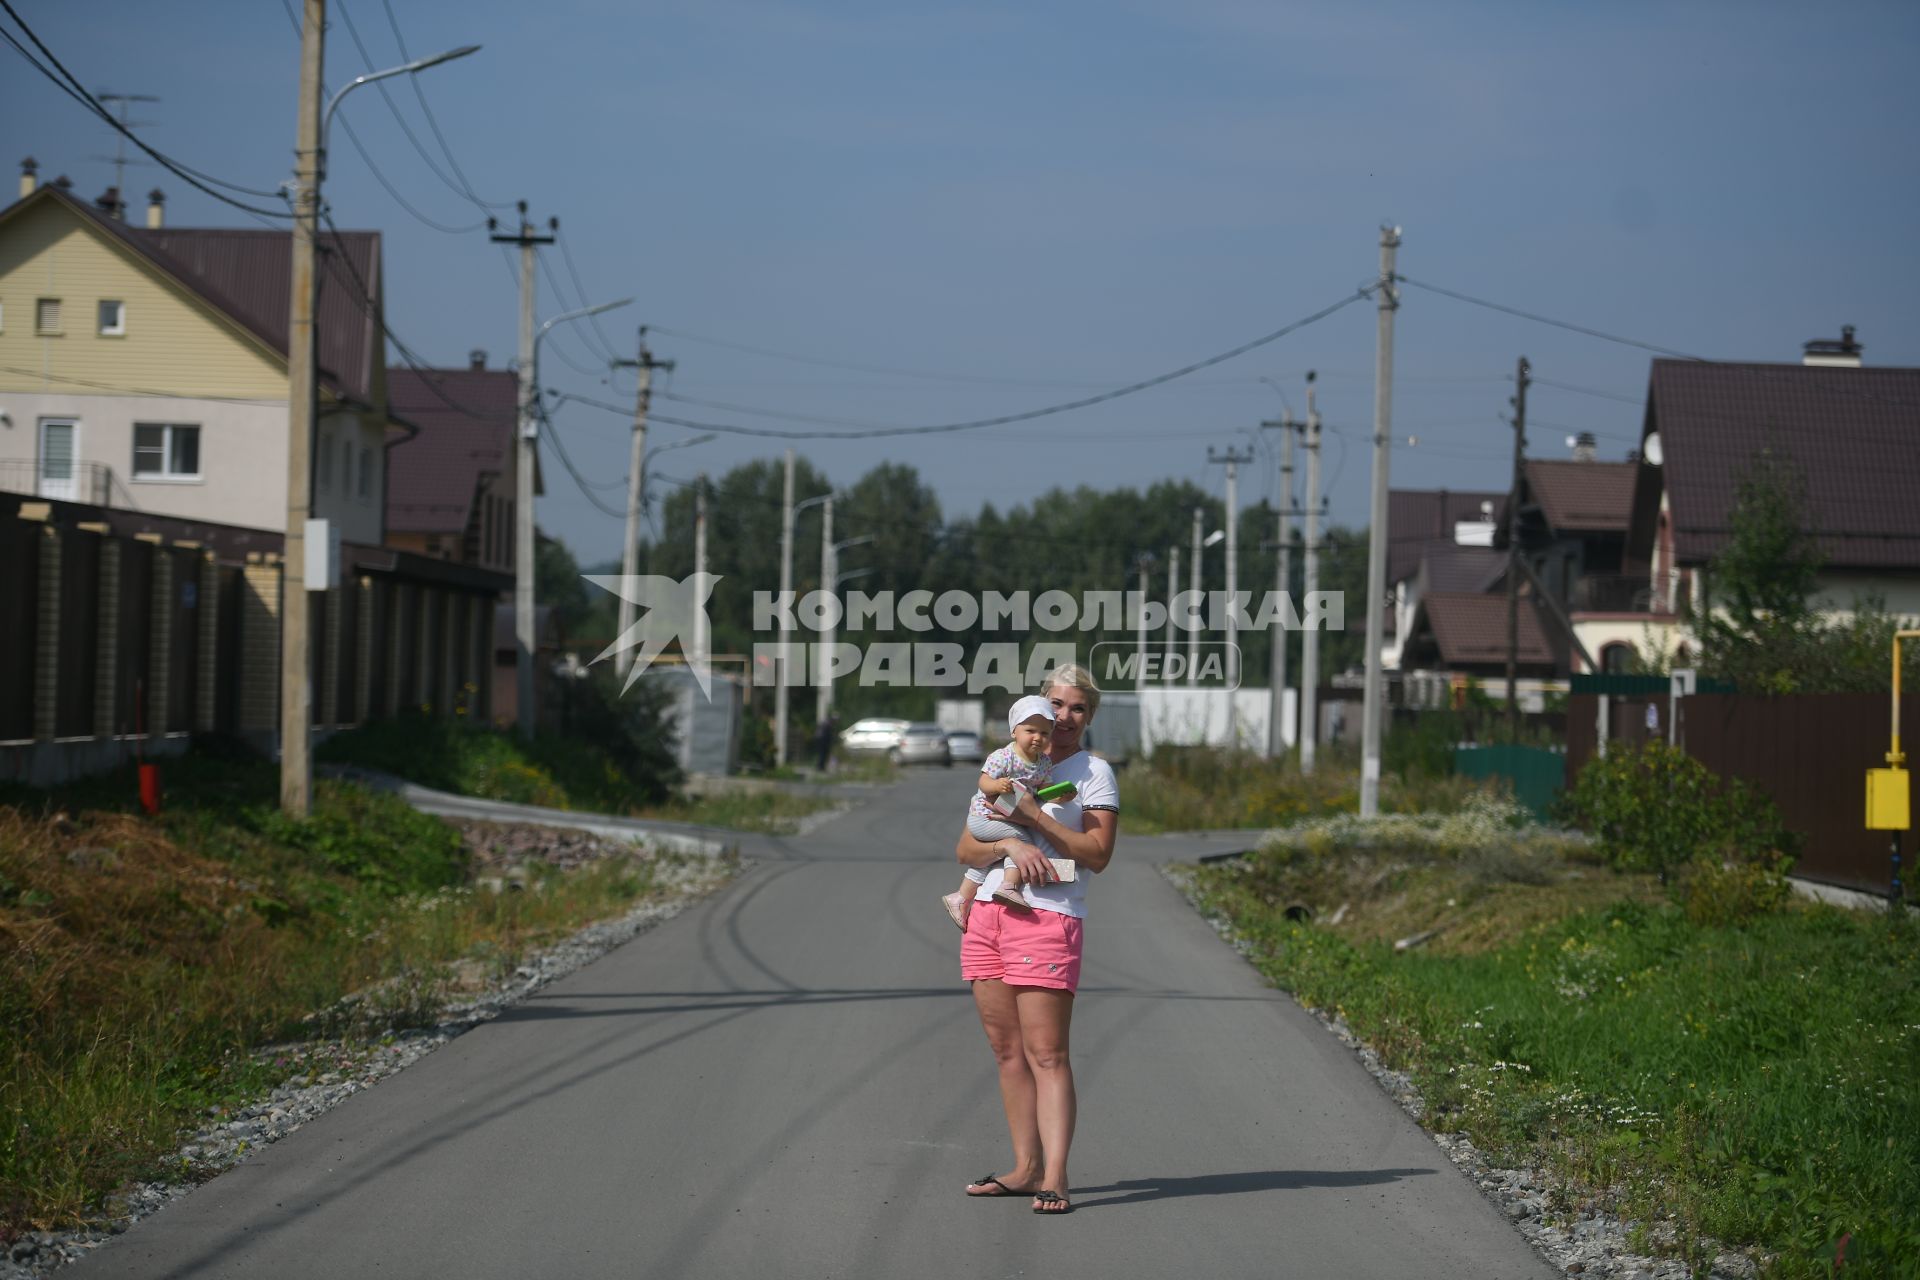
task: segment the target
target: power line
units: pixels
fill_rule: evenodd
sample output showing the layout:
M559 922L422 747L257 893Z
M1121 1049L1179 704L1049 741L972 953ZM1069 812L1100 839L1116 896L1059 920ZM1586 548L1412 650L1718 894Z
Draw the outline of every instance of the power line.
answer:
M1394 279L1417 288L1488 309L1596 338L1665 355L1693 361L1703 361L1707 358L1660 345L1612 334L1599 330L1512 307L1438 286L1428 284L1397 274Z
M153 148L109 112L59 60L24 21L8 0L0 0L0 6L55 69L51 70L36 59L10 32L0 27L0 34L34 69L169 170L198 190L220 201L260 218L291 219L291 211L255 207L214 190L211 183L261 198L274 199L279 193L240 186L193 169Z
M461 183L467 198L483 209L496 210L512 207L512 201L487 202L476 194L442 133L422 87L418 76L411 76L409 80L422 109L448 163ZM403 59L408 62L412 61L401 32L390 0L383 0L390 26Z
M1594 388L1590 388L1536 376L1529 379L1535 384L1553 387L1562 390L1640 406L1644 406L1645 396L1633 396Z
M612 518L625 522L625 512L608 506L594 492L566 451L564 444L551 416L535 402L541 421L547 428L546 436L553 444L557 455L581 492L596 509ZM620 483L625 484L624 478Z
M587 296L582 279L570 251L568 238L557 234L557 227L555 238L558 242L566 265L574 285L578 306L586 308L592 305ZM591 313L587 316L592 333L598 338L600 349L599 354L611 364L616 363L622 358L613 348L600 326L599 313Z
M790 439L854 439L941 434L1016 423L1085 408L1134 394L1232 359L1317 322L1365 298L1372 290L1371 286L1300 319L1229 350L1159 375L1092 396L1016 413L960 422L919 426L903 426L841 431L787 431L688 420L655 415L655 420L668 424L737 435ZM627 408L563 392L563 398L626 415Z

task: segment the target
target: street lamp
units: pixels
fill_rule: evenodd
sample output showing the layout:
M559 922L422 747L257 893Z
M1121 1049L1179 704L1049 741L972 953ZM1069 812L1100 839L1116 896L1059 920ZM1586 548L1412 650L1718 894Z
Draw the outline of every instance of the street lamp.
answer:
M295 171L289 195L293 210L287 359L289 402L286 523L283 544L280 669L281 806L292 817L305 817L311 802L311 665L307 590L327 590L337 569L327 556L315 565L320 581L309 584L306 564L311 510L312 437L317 414L317 369L314 317L319 293L314 265L327 127L342 98L360 85L433 66L478 51L479 45L464 46L383 71L360 76L337 91L322 110L325 0L304 0ZM329 531L319 526L311 531L317 547L326 547Z
M792 656L790 611L785 605L792 586L792 561L794 522L800 514L811 507L832 502L832 493L818 495L795 504L792 500L794 453L788 449L786 460L779 588L783 607L780 618L778 659L774 670L775 700L774 736L776 768L787 765L788 749L790 694L787 679ZM826 537L830 538L830 514L828 514ZM827 555L823 546L823 567Z

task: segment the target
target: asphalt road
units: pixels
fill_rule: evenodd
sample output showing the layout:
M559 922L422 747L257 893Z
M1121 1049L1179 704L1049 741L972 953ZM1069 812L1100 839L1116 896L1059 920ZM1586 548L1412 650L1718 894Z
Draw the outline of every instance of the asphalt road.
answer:
M749 841L757 865L728 889L348 1102L138 1225L76 1266L77 1277L717 1277L1430 1277L1546 1277L1551 1271L1337 1041L1217 939L1150 864L1180 842L1121 838L1112 868L1089 886L1088 944L1072 1044L1081 1101L1071 1217L1036 1217L1025 1199L965 1200L963 1184L1006 1163L1008 1145L989 1056L957 969L957 935L936 900L958 880L951 857L970 774L936 770L915 775L801 839Z

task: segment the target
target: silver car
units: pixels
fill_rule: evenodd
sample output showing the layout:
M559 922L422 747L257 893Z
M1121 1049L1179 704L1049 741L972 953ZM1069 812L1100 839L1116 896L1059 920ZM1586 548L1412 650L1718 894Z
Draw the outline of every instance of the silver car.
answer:
M946 732L939 724L928 722L917 722L909 724L889 754L895 764L936 763L944 766L953 763Z
M874 754L889 753L898 745L910 722L901 719L879 718L866 718L857 721L841 733L840 740L841 749L848 754Z
M963 730L948 731L947 740L951 759L956 762L980 762L984 760L986 753L984 745L979 735L975 732Z

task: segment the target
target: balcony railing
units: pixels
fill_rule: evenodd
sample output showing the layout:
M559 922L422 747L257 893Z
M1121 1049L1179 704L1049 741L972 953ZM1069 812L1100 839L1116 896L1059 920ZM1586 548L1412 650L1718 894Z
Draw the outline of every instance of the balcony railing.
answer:
M1646 575L1601 575L1582 576L1576 583L1569 606L1573 611L1625 613L1672 616L1675 612L1671 589L1664 581L1657 585Z
M104 464L76 461L65 468L66 476L46 476L39 461L24 459L0 460L0 491L24 494L97 506L111 506L114 481L112 468Z

